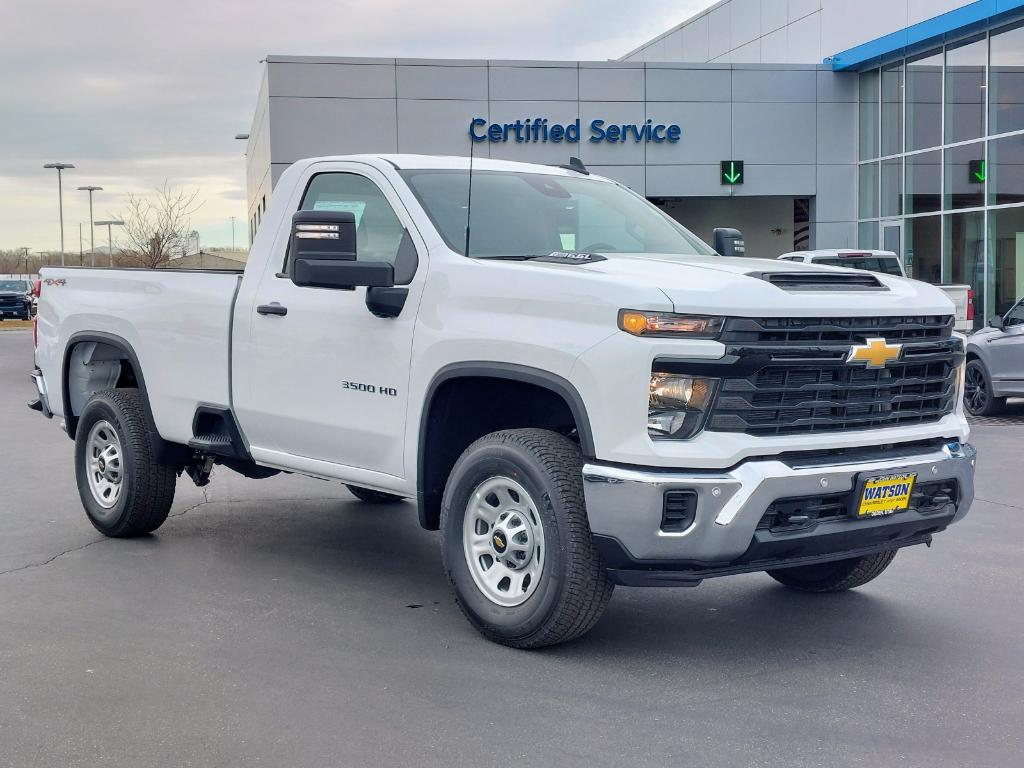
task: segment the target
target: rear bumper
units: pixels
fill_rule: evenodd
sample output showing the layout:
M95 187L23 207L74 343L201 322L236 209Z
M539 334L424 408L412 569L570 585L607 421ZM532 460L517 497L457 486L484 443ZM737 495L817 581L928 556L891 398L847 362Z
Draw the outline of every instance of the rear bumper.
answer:
M45 382L41 370L37 367L30 375L36 388L37 394L37 400L28 404L31 409L40 411L48 418L52 418L53 414L49 402Z
M965 516L974 497L975 450L968 443L951 442L936 446L892 449L883 456L814 457L747 461L727 471L685 471L589 464L583 469L585 495L591 531L614 580L628 584L695 583L712 576L833 560L930 541L931 535ZM919 511L915 507L883 518L857 519L852 516L825 520L801 530L774 532L762 526L762 519L774 501L806 497L848 498L852 509L860 475L916 472L918 484L947 480L956 481L957 497L942 507ZM666 493L673 490L691 491L697 497L693 523L680 533L661 530Z

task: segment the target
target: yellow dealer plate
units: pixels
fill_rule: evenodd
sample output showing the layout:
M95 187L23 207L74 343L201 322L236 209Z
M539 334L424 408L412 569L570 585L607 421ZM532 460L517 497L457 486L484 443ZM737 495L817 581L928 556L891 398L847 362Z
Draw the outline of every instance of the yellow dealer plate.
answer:
M879 516L891 514L908 508L914 483L917 477L916 473L902 473L870 478L865 480L856 517L862 518Z

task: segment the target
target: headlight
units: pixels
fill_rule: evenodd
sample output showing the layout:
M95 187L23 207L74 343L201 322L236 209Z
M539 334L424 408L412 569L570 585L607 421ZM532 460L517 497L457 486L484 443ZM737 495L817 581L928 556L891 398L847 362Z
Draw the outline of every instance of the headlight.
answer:
M715 316L690 315L673 313L630 310L623 309L618 313L618 328L636 336L703 338L717 338L723 325L723 318Z
M649 390L648 433L650 437L661 439L687 439L694 436L703 426L709 406L713 399L718 383L717 379L654 372L651 376Z

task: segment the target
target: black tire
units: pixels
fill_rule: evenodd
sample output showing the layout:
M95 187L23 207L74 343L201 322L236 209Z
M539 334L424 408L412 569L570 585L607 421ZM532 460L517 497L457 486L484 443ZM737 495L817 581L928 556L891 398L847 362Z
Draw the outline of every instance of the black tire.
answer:
M391 503L401 501L403 497L393 494L348 484L346 484L346 488L359 500L367 503L376 504L380 504Z
M993 396L991 378L987 369L978 358L968 361L965 373L964 407L968 413L974 416L990 416L999 414L1004 410L1007 399Z
M819 593L841 592L858 587L874 579L885 570L895 557L897 550L888 550L876 554L819 564L767 571L768 575L788 587L806 592Z
M614 588L594 547L585 509L582 476L582 456L577 445L561 434L539 429L519 429L492 433L471 444L456 462L445 487L441 515L443 562L458 605L473 626L488 639L507 646L524 649L538 648L568 641L586 633L600 619ZM533 500L544 539L545 554L534 591L519 605L504 607L486 596L473 579L463 544L463 527L470 498L481 484L493 478L509 478L519 484Z
M153 455L144 400L138 389L110 389L97 393L86 404L77 426L75 456L77 482L80 496L90 522L104 535L116 538L134 537L155 531L166 519L174 497L177 474L174 465L157 462ZM93 494L87 457L91 451L90 438L93 428L100 422L108 423L119 443L120 489L113 504L108 508L101 504Z

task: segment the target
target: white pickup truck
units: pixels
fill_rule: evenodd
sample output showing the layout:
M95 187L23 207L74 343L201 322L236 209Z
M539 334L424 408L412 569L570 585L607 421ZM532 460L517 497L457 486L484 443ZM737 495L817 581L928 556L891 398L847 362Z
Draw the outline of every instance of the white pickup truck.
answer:
M561 168L465 159L394 155L321 158L297 162L281 176L243 273L81 268L44 268L36 331L36 409L59 418L76 444L75 471L88 518L104 535L126 537L154 531L165 520L181 473L203 484L216 464L258 479L283 471L342 481L367 503L414 499L422 526L440 530L443 561L457 601L473 625L489 639L524 649L562 642L585 633L600 618L615 585L692 586L707 578L763 570L786 586L811 592L843 591L874 579L902 547L926 542L966 514L973 498L974 455L962 409L964 341L953 332L952 304L936 287L894 276L770 260L723 258L640 196L575 164Z

